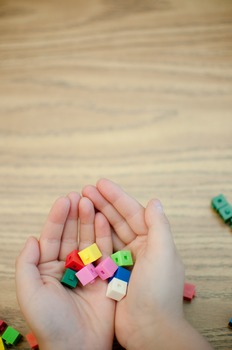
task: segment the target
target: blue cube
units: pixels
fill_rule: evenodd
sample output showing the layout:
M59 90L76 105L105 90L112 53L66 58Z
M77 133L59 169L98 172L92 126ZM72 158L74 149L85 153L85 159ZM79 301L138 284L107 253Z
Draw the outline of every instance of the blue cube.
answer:
M117 270L113 276L109 279L109 283L114 277L118 279L122 280L128 283L130 278L131 273L132 272L123 267L119 266Z

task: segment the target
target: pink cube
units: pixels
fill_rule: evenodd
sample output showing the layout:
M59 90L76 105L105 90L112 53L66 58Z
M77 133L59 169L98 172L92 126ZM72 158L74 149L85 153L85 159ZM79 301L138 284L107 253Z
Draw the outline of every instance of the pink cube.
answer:
M89 283L93 282L96 277L98 277L98 275L93 264L88 264L79 271L76 274L77 277L83 286L84 286Z
M117 264L109 257L107 257L107 258L100 262L95 268L96 271L101 279L104 280L113 276L115 272L118 268Z
M184 287L183 296L184 300L191 301L196 294L196 289L195 285L188 283L184 283Z

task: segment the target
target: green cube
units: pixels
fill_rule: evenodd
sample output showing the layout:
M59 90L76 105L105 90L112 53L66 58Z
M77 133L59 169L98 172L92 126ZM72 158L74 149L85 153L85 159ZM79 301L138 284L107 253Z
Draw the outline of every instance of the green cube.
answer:
M232 230L232 217L229 222L229 224Z
M220 209L219 212L220 216L221 216L225 223L230 222L230 220L232 217L232 206L228 204L228 205Z
M217 212L218 211L222 208L228 205L228 203L226 199L223 194L221 194L213 198L212 199L211 203L213 210L214 208Z
M111 255L111 257L115 263L119 266L131 266L133 265L133 261L132 256L130 251L125 250L121 250Z
M7 345L16 345L18 343L22 336L18 331L11 327L9 325L3 334L2 333L2 338L6 344Z
M76 288L77 284L78 284L78 280L76 276L76 271L75 271L71 269L67 268L64 273L61 280L61 283L66 286L70 288Z

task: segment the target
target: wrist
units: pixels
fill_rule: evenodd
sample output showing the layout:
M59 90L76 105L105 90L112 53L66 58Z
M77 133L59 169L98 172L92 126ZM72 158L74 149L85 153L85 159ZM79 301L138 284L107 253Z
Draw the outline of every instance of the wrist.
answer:
M130 337L128 337L128 341L126 345L126 350L154 350L152 349L161 350L187 350L185 349L194 350L197 348L199 350L211 350L212 348L208 342L182 317L182 318L161 320L159 324L149 324L136 332Z
M64 333L62 337L62 340L58 335L58 340L55 336L50 339L38 339L38 343L39 347L40 350L76 350L74 349L82 350L86 350L93 349L100 350L105 349L103 350L108 350L112 349L113 337L113 333L111 338L107 339L106 337L100 337L99 339L96 335L94 343L91 338L92 337L89 337L87 333L85 337L79 336L77 333L72 336L65 336L65 330Z
M167 333L169 331L168 330L167 326L160 326L162 325L157 326L157 324L151 323L140 327L139 329L135 330L128 336L126 346L125 345L126 350L151 350L155 349L159 349L158 343L162 343L163 333L165 328Z

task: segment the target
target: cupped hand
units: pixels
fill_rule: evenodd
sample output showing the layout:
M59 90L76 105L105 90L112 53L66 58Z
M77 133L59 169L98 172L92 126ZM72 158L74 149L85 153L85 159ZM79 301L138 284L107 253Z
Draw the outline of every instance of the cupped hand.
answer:
M112 254L112 243L110 227L104 215L100 213L95 214L92 202L86 198L82 198L76 193L71 193L66 197L62 197L55 202L49 214L39 239L32 237L28 239L16 262L16 287L19 304L27 322L38 340L41 350L70 349L98 350L111 349L114 333L114 320L115 302L105 296L108 283L99 279L83 288L79 285L74 289L65 288L60 282L64 269L66 256L73 250L78 248L80 250L91 244L96 242L104 257ZM78 235L78 226L80 231Z
M152 326L152 334L159 334L160 324L173 322L183 318L182 300L184 279L184 269L176 249L171 232L169 223L164 213L161 203L157 200L151 200L145 208L125 192L116 184L106 179L101 179L96 186L86 186L82 192L83 196L88 197L99 211L103 213L111 225L114 245L114 250L126 249L131 250L135 262L128 287L128 291L126 297L117 303L115 318L115 330L118 341L125 347L129 348L131 344L141 343L141 339L145 341L148 330L150 331Z

